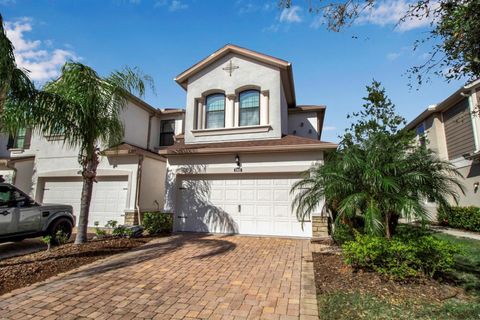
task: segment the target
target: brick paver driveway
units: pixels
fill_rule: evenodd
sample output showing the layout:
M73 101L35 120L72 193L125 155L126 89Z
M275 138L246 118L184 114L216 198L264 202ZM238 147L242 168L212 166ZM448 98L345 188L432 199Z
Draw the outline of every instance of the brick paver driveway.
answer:
M304 295L302 270L311 258L308 240L230 236L177 235L152 242L135 251L69 272L33 286L15 291L0 298L0 319L130 319L134 318L159 319L290 319L309 318L308 314L315 314L316 307L313 295Z

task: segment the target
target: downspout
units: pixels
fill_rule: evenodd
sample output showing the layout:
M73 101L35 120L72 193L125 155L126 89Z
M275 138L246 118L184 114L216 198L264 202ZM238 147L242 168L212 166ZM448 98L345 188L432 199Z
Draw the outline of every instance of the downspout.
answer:
M141 211L139 203L140 200L141 184L142 169L144 157L143 155L139 155L138 165L137 170L137 177L136 196L136 206L137 214L138 224L141 225Z

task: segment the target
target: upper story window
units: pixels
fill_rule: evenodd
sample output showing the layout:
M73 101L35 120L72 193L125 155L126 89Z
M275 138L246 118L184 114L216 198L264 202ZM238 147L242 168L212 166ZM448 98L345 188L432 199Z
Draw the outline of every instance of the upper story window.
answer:
M255 90L247 90L240 93L239 98L239 126L251 126L260 124L260 95L259 91Z
M416 134L418 138L418 140L420 144L420 146L425 147L426 145L425 127L424 123L419 124L416 129Z
M175 124L175 120L162 120L161 123L160 142L160 146L169 146L174 144Z
M31 129L23 128L19 128L16 133L15 136L11 136L9 137L8 146L9 149L13 148L14 149L29 149L30 147L31 133Z
M225 128L225 95L220 93L216 93L218 94L213 94L206 97L205 110L205 118L206 116L205 123L207 129L216 128Z

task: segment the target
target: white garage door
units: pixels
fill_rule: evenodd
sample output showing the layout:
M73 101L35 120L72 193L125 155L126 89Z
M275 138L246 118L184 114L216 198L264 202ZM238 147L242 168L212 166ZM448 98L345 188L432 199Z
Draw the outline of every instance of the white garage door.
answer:
M176 214L176 230L183 231L246 234L311 237L311 222L305 222L302 229L302 223L298 221L295 214L291 208L292 197L289 192L293 183L298 180L298 176L285 174L280 176L247 176L243 175L223 176L210 176L186 177L179 182L178 205L179 210Z
M102 227L110 220L115 220L120 224L124 224L124 211L126 207L128 184L127 177L111 177L107 178L99 178L98 183L94 183L90 208L89 219L89 226L93 226L97 220ZM56 178L54 179L47 179L44 186L43 203L55 203L72 205L78 222L78 217L80 210L80 201L83 182L79 179L65 178Z

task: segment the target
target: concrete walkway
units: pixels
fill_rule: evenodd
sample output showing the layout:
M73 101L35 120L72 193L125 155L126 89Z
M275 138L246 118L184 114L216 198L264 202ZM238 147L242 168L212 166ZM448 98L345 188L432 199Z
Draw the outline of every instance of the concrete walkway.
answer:
M131 252L109 258L31 286L16 290L0 297L0 319L109 319L277 319L319 319L316 299L310 241L299 239L196 235L174 235L174 236L153 241Z
M471 239L478 240L480 241L480 233L471 232L467 231L440 226L431 225L429 228L435 231L441 232L444 233L458 237L467 238Z

